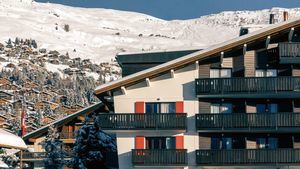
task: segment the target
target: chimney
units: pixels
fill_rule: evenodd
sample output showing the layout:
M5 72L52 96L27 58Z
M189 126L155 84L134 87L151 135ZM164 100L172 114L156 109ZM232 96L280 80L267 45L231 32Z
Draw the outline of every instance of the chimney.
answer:
M270 24L274 24L275 22L275 14L270 14L269 23Z
M284 21L287 21L288 19L288 12L286 11L284 11L283 14Z

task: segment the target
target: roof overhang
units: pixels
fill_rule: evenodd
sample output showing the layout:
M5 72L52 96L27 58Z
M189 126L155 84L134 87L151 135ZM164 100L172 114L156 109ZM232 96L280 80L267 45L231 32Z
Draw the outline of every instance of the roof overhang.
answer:
M129 86L133 84L137 83L147 78L152 78L169 71L172 69L176 70L183 66L203 60L208 58L212 56L218 55L222 52L226 52L232 49L237 48L242 48L246 43L248 46L252 46L247 44L252 44L260 41L267 38L268 36L272 36L277 35L283 32L288 32L291 28L295 28L300 26L300 18L296 18L298 19L291 20L270 26L254 32L243 36L238 37L220 44L215 45L203 50L190 54L174 60L168 62L143 71L138 72L120 79L100 86L95 89L95 94L98 95L102 94L106 92L121 88L123 86Z
M47 132L49 127L52 125L53 125L57 127L61 126L71 121L79 116L93 111L96 110L102 106L104 105L100 102L101 103L97 103L83 109L75 113L69 115L61 119L55 121L51 123L36 130L29 133L24 136L23 137L23 138L25 141L31 138L38 137Z

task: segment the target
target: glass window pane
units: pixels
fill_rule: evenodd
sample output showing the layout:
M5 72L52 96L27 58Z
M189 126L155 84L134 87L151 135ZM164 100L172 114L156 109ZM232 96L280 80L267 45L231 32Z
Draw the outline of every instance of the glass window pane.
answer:
M268 69L266 72L266 76L269 77L276 77L277 75L277 70L275 69Z
M265 113L266 111L266 105L264 104L258 104L257 103L256 108L257 113Z
M221 109L221 113L232 113L232 104L222 104Z
M176 113L175 104L176 103L161 103L161 107L160 110L161 108L161 113Z
M211 140L211 149L220 149L220 138L212 137Z
M220 105L218 104L211 104L210 109L211 109L211 113L220 113Z
M220 73L219 69L210 69L210 78L219 78L220 76L220 74L219 71Z
M221 69L221 77L228 78L226 77L231 77L231 69Z
M259 69L255 71L255 76L258 77L264 77L265 75L264 76L265 72L264 70L259 70Z

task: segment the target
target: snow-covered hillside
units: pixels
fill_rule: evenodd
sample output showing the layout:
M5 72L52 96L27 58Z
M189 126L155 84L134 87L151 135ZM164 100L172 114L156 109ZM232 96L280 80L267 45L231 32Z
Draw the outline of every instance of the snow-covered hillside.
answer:
M106 9L90 9L70 7L56 4L31 2L33 0L0 0L0 42L4 42L9 38L13 38L17 37L24 38L31 38L37 40L40 48L48 48L62 52L69 52L70 57L74 57L89 58L98 63L111 60L119 52L129 51L132 52L146 50L159 50L181 48L202 48L238 36L239 26L253 24L268 24L269 13L274 13L279 16L278 21L282 21L282 11L287 10L292 18L300 15L300 9L290 9L274 8L270 10L224 12L217 14L205 16L196 19L167 21L152 17L144 14Z

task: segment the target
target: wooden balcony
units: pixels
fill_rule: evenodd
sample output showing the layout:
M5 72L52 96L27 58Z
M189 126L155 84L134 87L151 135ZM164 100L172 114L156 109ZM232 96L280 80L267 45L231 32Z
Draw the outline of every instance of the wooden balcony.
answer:
M233 166L235 165L240 166L245 165L245 166L274 165L300 165L300 149L290 149L243 149L221 150L196 150L196 161L198 165L205 166Z
M196 89L196 95L200 98L290 98L292 94L293 98L300 98L300 77L283 76L279 77L243 77L221 78L214 78L196 79L195 83Z
M186 130L187 126L187 114L183 113L171 114L172 113L158 114L144 114L124 113L120 113L118 114L100 114L98 117L97 122L99 125L103 130Z
M187 165L187 150L185 149L137 149L133 149L132 152L132 162L134 166L183 166Z
M282 112L278 113L234 113L212 114L196 114L196 127L199 132L271 132L275 133L284 132L294 133L300 131L300 113Z
M298 42L290 42L286 43L279 43L279 52L280 64L299 64L300 62L300 43Z

